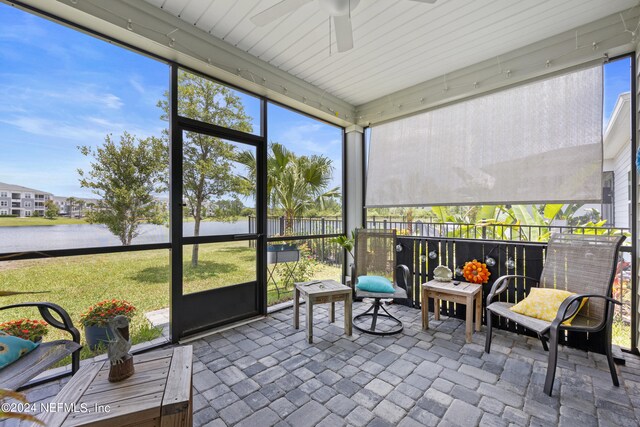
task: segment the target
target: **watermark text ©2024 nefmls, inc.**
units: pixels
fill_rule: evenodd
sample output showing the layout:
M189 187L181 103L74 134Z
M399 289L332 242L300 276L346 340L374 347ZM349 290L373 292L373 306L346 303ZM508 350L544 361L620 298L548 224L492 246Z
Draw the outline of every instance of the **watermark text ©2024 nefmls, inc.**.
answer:
M58 412L71 413L87 413L91 412L98 413L108 413L111 409L109 405L78 403L65 403L61 402L41 403L31 403L12 402L8 403L2 403L0 406L0 411L4 412L25 413L54 413Z

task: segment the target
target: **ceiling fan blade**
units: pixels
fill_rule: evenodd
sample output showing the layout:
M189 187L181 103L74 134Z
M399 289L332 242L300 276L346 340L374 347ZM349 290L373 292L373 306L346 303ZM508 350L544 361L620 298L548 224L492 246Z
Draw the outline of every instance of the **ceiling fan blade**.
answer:
M351 22L349 15L345 15L341 16L333 16L332 18L335 29L337 48L338 52L344 52L349 50L353 48L353 36Z
M251 17L250 20L257 26L264 26L296 10L307 3L309 3L314 0L284 0Z
M415 1L424 3L428 3L432 4L436 2L438 0L412 0L410 1Z

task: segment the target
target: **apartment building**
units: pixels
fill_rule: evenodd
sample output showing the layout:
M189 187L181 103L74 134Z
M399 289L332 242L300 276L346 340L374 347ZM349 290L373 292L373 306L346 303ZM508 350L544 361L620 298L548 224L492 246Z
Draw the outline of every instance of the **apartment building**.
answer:
M52 193L17 185L0 182L0 215L13 215L21 217L40 216L44 215L45 209L45 203L53 197Z

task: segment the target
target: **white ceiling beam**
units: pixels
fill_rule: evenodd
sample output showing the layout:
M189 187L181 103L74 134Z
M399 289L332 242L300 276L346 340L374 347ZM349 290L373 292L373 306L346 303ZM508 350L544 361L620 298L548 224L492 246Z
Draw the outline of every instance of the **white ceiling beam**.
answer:
M202 73L310 114L335 124L345 126L352 124L355 116L355 108L350 104L306 82L272 66L186 22L144 1L138 0L58 0L54 1L22 0L24 4L158 56L194 69ZM0 0L7 4L14 4L7 0ZM132 30L128 30L129 20Z
M605 54L611 57L635 51L630 32L626 32L619 14L614 14L574 29L499 56L499 65L496 57L446 74L446 85L444 76L438 77L360 105L356 107L357 124L367 126L438 107L466 98L486 93L521 82L565 69L600 58L604 58ZM640 17L640 8L633 8L622 13L628 26L637 22ZM576 33L578 44L576 49Z

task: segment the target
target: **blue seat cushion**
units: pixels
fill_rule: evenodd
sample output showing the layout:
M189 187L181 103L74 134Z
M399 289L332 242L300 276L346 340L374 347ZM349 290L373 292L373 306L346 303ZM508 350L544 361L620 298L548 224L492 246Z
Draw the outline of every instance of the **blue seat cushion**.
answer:
M0 369L14 362L34 349L39 345L34 342L17 337L5 334L0 334Z
M394 293L395 290L391 281L385 277L381 276L359 276L356 288L362 291L378 293Z

